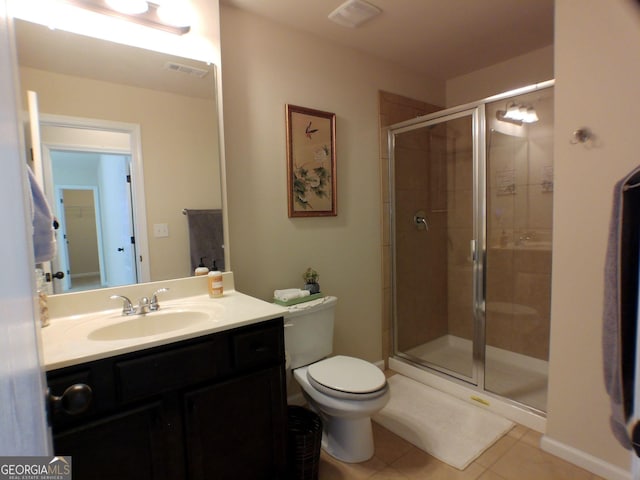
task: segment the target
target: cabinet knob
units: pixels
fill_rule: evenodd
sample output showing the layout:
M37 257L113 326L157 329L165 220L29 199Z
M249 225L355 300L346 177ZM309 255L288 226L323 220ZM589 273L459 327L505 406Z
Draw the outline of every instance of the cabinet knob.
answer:
M63 412L69 415L77 415L86 412L91 404L93 393L91 387L85 384L75 384L68 387L61 396L56 396L49 392L48 395L49 400L53 414Z

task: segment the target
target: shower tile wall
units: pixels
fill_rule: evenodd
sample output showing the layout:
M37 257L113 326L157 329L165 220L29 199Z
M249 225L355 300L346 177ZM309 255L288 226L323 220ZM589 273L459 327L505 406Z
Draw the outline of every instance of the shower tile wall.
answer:
M390 202L388 168L389 164L389 154L387 140L388 126L396 123L440 110L443 108L384 91L379 91L380 152L381 180L383 223L383 304L382 339L382 352L385 363L392 350L391 320L392 316L391 261L390 219L389 215L391 206Z
M396 199L396 212L395 227L397 251L405 253L396 256L397 316L402 319L402 329L397 330L398 350L405 351L447 334L447 288L447 247L446 240L447 224L446 195L439 209L434 209L438 199L434 197L435 186L431 180L439 161L446 161L446 151L442 137L433 134L433 130L422 129L396 135L395 189ZM428 231L418 229L413 218L419 209L425 211L430 225ZM440 153L436 159L432 154L434 149ZM446 175L446 169L442 169L439 176Z
M471 132L471 121L469 116L447 122L446 169L447 167L446 205L448 220L447 242L448 300L448 325L445 333L469 340L473 339L473 264L470 252L470 241L473 237L473 156Z

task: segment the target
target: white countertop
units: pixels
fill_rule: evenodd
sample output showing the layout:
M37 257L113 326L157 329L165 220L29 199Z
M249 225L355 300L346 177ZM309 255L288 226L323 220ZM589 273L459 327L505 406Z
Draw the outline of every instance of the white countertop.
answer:
M257 299L233 290L225 291L222 298L211 298L206 294L187 297L160 302L160 311L144 314L150 321L154 315L161 315L165 312L188 310L208 313L210 318L203 321L164 333L116 340L93 340L89 338L91 333L100 328L141 317L140 315L122 316L120 308L51 319L51 324L42 330L44 364L47 371L180 341L280 317L287 312L286 308Z

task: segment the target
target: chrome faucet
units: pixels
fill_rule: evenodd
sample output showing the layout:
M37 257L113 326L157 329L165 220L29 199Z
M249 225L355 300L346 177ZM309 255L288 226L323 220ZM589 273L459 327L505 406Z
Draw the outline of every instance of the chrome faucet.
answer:
M149 306L149 310L151 311L155 311L159 310L160 306L159 304L157 295L169 291L169 288L161 288L159 289L153 293Z
M133 306L129 298L125 296L121 295L113 295L109 298L113 300L117 299L121 299L123 300L123 304L122 315L126 315L127 316L136 314L136 310Z
M160 305L158 301L158 294L166 292L170 289L166 288L160 288L154 292L151 298L145 297L141 297L138 301L138 305L134 307L131 301L128 297L121 295L114 295L110 296L110 299L122 299L123 303L122 316L140 315L159 310L160 309Z

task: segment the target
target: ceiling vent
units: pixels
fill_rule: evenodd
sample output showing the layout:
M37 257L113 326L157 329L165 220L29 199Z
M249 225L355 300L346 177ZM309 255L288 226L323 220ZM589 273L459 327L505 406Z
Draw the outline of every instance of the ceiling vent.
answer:
M194 67L174 62L168 62L164 64L164 69L168 70L182 73L194 76L200 78L204 78L209 72L208 70Z
M348 0L328 15L329 19L342 26L354 28L359 26L370 19L380 14L382 10L373 5L362 0Z

